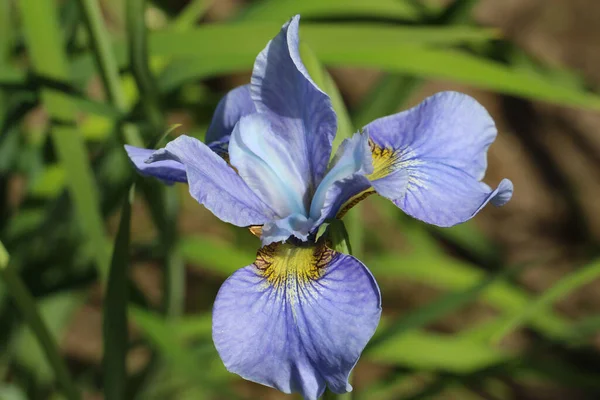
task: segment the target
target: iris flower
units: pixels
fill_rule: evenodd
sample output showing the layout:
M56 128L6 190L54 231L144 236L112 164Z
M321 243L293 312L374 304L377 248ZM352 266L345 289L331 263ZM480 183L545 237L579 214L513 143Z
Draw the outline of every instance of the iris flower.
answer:
M378 324L381 313L380 291L370 271L356 257L330 249L325 241L315 239L317 230L327 220L341 216L354 204L373 193L384 196L406 213L424 222L444 227L455 225L471 218L489 202L497 206L504 205L512 196L512 183L504 179L495 190L481 182L487 165L486 154L497 133L493 120L483 107L469 96L454 92L443 92L428 98L415 108L376 120L342 143L331 161L332 144L337 128L337 119L329 97L314 83L302 62L299 51L299 15L283 26L280 32L256 58L250 83L232 90L219 103L206 136L206 144L192 137L180 136L157 151L126 146L130 158L141 174L158 178L165 182L187 182L191 196L222 220L240 227L247 227L263 241L254 263L238 270L224 282L218 293L213 310L213 339L219 354L228 370L252 381L276 388L286 393L299 392L307 399L318 399L327 387L335 393L350 392L349 375Z

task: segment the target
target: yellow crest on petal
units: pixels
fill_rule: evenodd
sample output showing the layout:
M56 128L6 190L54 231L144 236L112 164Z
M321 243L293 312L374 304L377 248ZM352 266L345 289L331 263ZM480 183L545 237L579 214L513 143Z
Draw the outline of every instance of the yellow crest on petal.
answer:
M369 146L370 146L372 155L373 171L367 178L372 181L385 177L395 170L395 166L399 159L399 153L396 151L390 148L381 147L377 145L371 140L369 140Z
M304 246L300 247L289 244L274 243L260 249L257 254L255 265L269 284L275 287L285 286L289 289L295 288L298 284L302 285L318 279L322 276L325 267L330 263L336 253L323 244L311 246Z

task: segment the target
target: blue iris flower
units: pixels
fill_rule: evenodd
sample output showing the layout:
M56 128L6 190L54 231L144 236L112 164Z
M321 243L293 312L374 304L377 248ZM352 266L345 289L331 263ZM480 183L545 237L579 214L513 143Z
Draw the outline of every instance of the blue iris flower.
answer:
M314 238L317 230L326 220L342 216L349 208L368 195L375 192L389 199L406 213L427 223L445 227L464 222L474 216L485 204L504 205L512 196L512 183L505 178L494 191L481 181L486 169L486 154L497 133L493 120L483 107L470 97L456 92L443 92L428 98L415 108L376 120L342 143L331 161L332 142L337 129L337 120L329 97L313 82L300 58L298 29L299 19L298 15L283 26L282 30L257 57L250 84L233 89L219 103L206 137L207 145L191 137L182 135L157 151L126 146L129 156L140 173L168 182L187 182L192 196L223 221L242 227L248 227L261 238L262 245L253 264L240 269L225 281L216 298L213 311L213 341L227 369L249 380L276 388L286 393L298 392L308 399L317 399L328 386L333 392L342 393L352 390L347 378L377 326L381 312L380 291L370 271L356 258L333 250Z

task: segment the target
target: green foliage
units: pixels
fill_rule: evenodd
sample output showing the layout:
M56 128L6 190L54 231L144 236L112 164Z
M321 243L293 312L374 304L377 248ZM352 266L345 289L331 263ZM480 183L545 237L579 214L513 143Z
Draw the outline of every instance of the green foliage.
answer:
M12 0L0 2L0 238L8 250L0 245L0 340L4 350L0 356L0 399L80 398L81 393L101 394L108 399L226 399L267 397L265 392L225 371L211 340L211 304L221 282L236 270L253 262L259 242L243 229L232 229L208 216L187 194L185 187L166 188L146 178L136 178L137 197L130 193L134 174L121 145L160 146L175 133L170 123L181 123L189 133L202 137L224 88L219 78L250 71L255 57L291 15L302 13L302 58L313 79L330 96L338 117L338 134L334 147L373 119L398 111L427 79L441 79L527 99L599 111L600 100L574 72L540 63L492 30L478 26L469 19L475 0L458 0L445 7L407 0L253 0L220 23L202 23L214 2L210 0L192 0L181 10L170 9L169 2L134 0ZM432 228L406 218L391 203L371 196L369 209L361 205L323 231L336 249L359 257L382 285L384 317L356 372L373 367L376 372L358 380L354 397L368 399L425 399L444 394L463 399L510 399L513 387L543 385L575 388L589 398L600 398L600 357L591 345L600 329L600 317L591 314L576 321L553 306L560 300L580 291L600 276L600 267L593 249L582 265L536 296L517 282L525 269L545 262L544 254L518 267L508 265L500 247L471 223L448 229ZM366 68L383 72L367 94L349 109L330 72L332 67ZM82 310L103 310L94 335L84 330L85 349L102 347L90 356L80 356L72 331ZM432 293L422 306L399 307L398 284L419 286ZM450 328L443 324L468 307L486 309L486 319L472 318ZM524 346L510 342L519 335L529 339ZM501 56L491 50L506 49Z

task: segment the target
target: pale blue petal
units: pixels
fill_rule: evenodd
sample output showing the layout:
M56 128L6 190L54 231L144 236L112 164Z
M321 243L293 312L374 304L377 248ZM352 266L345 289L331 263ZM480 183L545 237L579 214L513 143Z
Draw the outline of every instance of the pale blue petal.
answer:
M227 163L202 142L194 138L183 135L168 143L165 148L157 151L150 158L151 162L162 162L166 160L174 160L184 165L188 179L190 195L202 204L220 219L238 226L264 225L275 217L273 210L259 198Z
M365 346L373 334L380 319L381 305L379 290L373 277L364 265L354 257L335 252L329 249L299 248L288 245L264 247L258 254L256 263L237 271L223 285L219 291L213 309L213 339L218 352L228 370L252 381L276 388L286 393L299 392L305 399L315 400L322 395L327 385L333 392L342 393L352 390L348 377ZM319 266L312 278L307 278L305 268Z
M148 159L156 150L140 148L128 145L124 145L125 149L131 161L139 173L143 175L157 178L168 184L171 184L175 182L187 182L185 167L180 162L173 160L165 160L153 163L146 163Z
M478 181L460 170L449 168L437 163L425 164L420 167L422 177L410 184L406 194L402 199L394 200L395 204L408 214L416 218L435 225L443 227L452 226L470 219L476 214L489 202L497 206L503 205L512 197L513 186L510 180L506 179L502 180L497 189L493 190L486 184Z
M290 148L302 150L294 155L294 168L303 174L308 189L313 192L326 171L330 156L332 143L337 127L337 119L329 98L311 79L300 57L298 30L299 16L295 16L289 23L284 25L281 31L258 56L255 62L251 83L251 95L259 112L270 114L274 129L288 144Z
M367 135L357 133L350 138L344 140L338 149L332 162L332 166L318 187L311 204L310 217L319 225L328 218L333 218L344 204L353 197L370 188L371 184L365 176L373 172L372 159Z
M256 112L256 108L250 96L250 85L246 84L231 90L220 100L213 115L211 123L206 134L206 143L210 145L215 142L222 142L224 137L229 136L236 124L242 116L248 115Z
M315 227L314 221L301 214L293 214L284 218L275 220L264 225L262 230L261 241L263 246L265 246L275 242L282 242L287 240L288 238L293 237L303 242L307 241L312 229Z
M425 222L441 226L450 226L464 222L472 217L489 201L497 205L505 204L512 196L512 184L506 180L494 191L480 181L484 176L487 164L487 151L497 134L494 122L485 109L473 98L457 92L443 92L430 97L410 110L376 120L363 128L372 142L374 173L369 177L376 191L381 195L388 198L410 215Z
M282 218L292 214L307 214L307 202L310 195L307 191L307 185L301 172L297 170L294 160L305 149L293 147L293 143L287 142L284 136L274 131L268 115L255 113L241 118L231 136L229 147L230 162L251 189Z

